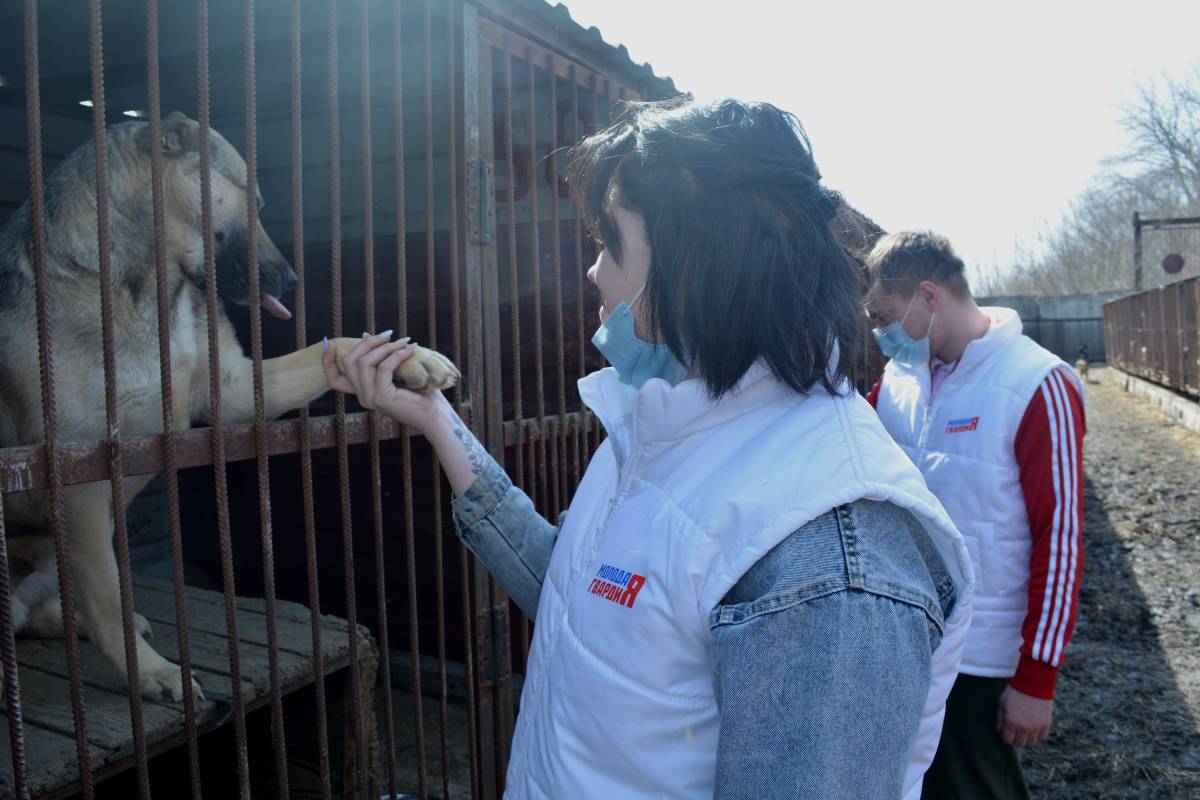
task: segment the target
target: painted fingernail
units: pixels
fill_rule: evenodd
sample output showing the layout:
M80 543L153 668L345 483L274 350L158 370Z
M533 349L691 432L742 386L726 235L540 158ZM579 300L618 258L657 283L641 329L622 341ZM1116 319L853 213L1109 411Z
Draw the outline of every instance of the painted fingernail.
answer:
M323 352L328 352L329 348L329 344L328 339L327 337L323 337Z
M382 332L377 335L390 338L393 333L392 328Z

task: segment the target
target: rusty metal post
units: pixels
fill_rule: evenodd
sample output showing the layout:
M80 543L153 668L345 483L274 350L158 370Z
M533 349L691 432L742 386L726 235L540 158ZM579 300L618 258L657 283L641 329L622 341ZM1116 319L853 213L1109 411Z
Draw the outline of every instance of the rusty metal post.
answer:
M197 17L198 146L201 186L201 212L204 244L207 341L209 375L209 396L212 430L209 439L213 474L227 639L231 642L239 642L236 609L236 592L226 473L225 440L221 406L219 315L212 206L212 183L207 0L197 0ZM232 697L235 738L235 767L241 800L249 800L249 777L244 698L240 691L233 691ZM229 647L231 686L241 686L240 654L238 646ZM178 578L176 584L177 617L183 599Z
M499 273L494 195L493 76L491 47L480 40L478 11L472 4L460 5L461 81L463 153L467 187L464 212L467 223L463 237L468 318L468 390L473 412L471 422L474 432L497 460L503 462L503 436ZM477 715L478 741L472 755L478 754L476 796L490 800L502 792L508 742L512 731L512 686L508 647L508 599L480 563L472 557L473 617L473 656L471 666L478 692ZM515 241L511 237L514 221L510 216L510 269L515 270Z
M336 393L335 402L338 483L341 517L344 587L347 608L351 709L355 721L352 727L354 752L355 784L363 791L372 778L366 767L367 754L361 712L362 687L359 666L356 582L346 413L344 393ZM330 172L330 217L331 327L334 338L343 335L341 193L340 100L338 41L339 31L338 0L328 0L328 53Z
M307 404L299 409L300 437L301 497L304 521L305 554L308 589L313 665L318 766L322 800L332 800L332 788L328 737L320 605L318 561L316 539L309 409ZM306 320L306 294L304 250L303 157L302 128L302 47L301 0L293 0L291 12L291 38L290 49L291 83L292 187L292 264L298 278L295 294L295 346L298 351L307 345Z
M1140 213L1135 211L1133 215L1134 251L1134 289L1138 291L1142 290L1143 286L1143 260L1142 237L1142 227Z
M550 186L553 254L551 263L554 271L553 289L555 324L557 399L557 415L554 426L553 454L552 501L549 505L550 519L556 520L568 501L565 415L566 411L565 342L562 278L562 233L560 182L558 159L560 133L559 124L557 58L553 53L547 53L549 90L548 105L550 113L550 152L548 158L548 182Z
M24 727L20 696L18 671L12 614L12 588L9 578L7 543L3 509L4 503L3 491L0 491L0 661L3 665L3 687L9 737L12 772L12 790L17 800L30 800L29 776L24 735Z
M49 486L49 494L68 668L74 730L84 800L92 800L94 792L88 746L86 716L82 693L82 680L69 544L67 534L64 490L58 432L46 235L41 124L39 52L38 43L38 8L36 0L25 0L23 37L26 105L26 140L30 189L29 210L32 258L34 267L42 414Z
M381 675L386 775L389 797L396 795L396 742L392 692L385 570L386 559L384 542L379 415L372 410L368 415L369 437L370 481L377 626L376 637L381 655ZM366 330L377 332L375 313L374 252L374 204L372 130L371 52L370 47L371 21L371 4L365 1L361 4L359 21L361 142L362 150L363 212L363 271L365 292L364 311Z
M103 52L100 3L93 0L89 4L93 143L95 159L98 261L100 266L102 347L105 379L105 405L110 455L110 487L114 529L114 542L117 555L126 668L130 690L130 716L140 797L149 798L150 792L143 712L138 679L137 633L133 625L132 577L129 562L128 532L124 511L126 504L120 458L121 450L116 375L112 277L108 221L107 141L105 121L105 94L103 76ZM195 741L194 708L191 715L184 714L188 725L189 748ZM181 667L188 657L186 650L180 648ZM188 707L192 706L190 692L185 692ZM177 532L178 515L171 519ZM148 24L155 18L148 8ZM190 662L184 679L190 680Z
M401 475L404 522L404 538L410 661L410 676L412 687L414 744L417 763L419 797L423 800L428 797L425 736L421 689L418 599L416 583L415 526L412 486L412 458L410 437L404 431L401 440ZM396 175L395 195L396 199L395 223L397 243L397 330L408 332L407 291L405 156L405 134L403 80L403 24L404 4L396 3L393 7L393 52L394 156Z
M267 627L272 741L278 794L284 800L290 797L282 703L282 683L280 675L278 628L275 600L273 537L271 517L268 448L265 409L261 316L260 281L258 262L257 235L247 235L246 254L249 269L250 319L255 441L260 534ZM255 11L254 0L245 0L243 41L245 138L246 190L248 198L257 198L257 141ZM246 231L256 231L258 223L258 205L249 200L246 204Z

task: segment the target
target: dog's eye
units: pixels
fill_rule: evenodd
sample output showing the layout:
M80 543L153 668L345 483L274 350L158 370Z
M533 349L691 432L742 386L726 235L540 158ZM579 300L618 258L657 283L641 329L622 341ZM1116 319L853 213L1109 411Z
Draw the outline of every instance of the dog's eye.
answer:
M225 234L221 231L217 231L214 235L215 239L218 243L223 243L225 238Z

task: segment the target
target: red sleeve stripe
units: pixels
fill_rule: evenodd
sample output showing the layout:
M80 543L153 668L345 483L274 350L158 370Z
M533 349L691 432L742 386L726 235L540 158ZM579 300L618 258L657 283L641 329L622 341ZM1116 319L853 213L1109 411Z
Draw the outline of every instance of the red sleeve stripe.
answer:
M1067 505L1063 508L1064 526L1064 538L1069 556L1069 561L1065 574L1065 584L1060 580L1061 595L1055 600L1059 606L1060 618L1056 621L1053 638L1053 651L1047 661L1056 665L1061 663L1065 642L1065 631L1072 612L1071 606L1074 595L1074 587L1078 564L1081 533L1079 529L1080 518L1077 513L1082 487L1078 471L1081 464L1076 448L1077 439L1074 412L1062 371L1056 369L1052 374L1058 399L1065 414L1066 448L1061 454L1068 468L1070 479Z
M1042 608L1032 652L1034 659L1054 665L1059 665L1064 645L1066 623L1070 619L1075 573L1078 562L1078 516L1074 513L1078 495L1078 476L1076 472L1075 420L1059 371L1055 370L1044 381L1041 388L1049 424L1053 483L1055 503L1051 536L1049 567Z

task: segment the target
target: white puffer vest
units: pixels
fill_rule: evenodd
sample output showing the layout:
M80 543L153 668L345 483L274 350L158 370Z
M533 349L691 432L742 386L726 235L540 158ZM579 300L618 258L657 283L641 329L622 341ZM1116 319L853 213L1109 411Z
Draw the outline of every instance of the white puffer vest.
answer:
M961 672L985 677L1011 677L1018 665L1022 623L1026 614L1032 540L1014 449L1016 433L1031 398L1049 372L1066 364L1023 334L1018 313L1006 308L983 308L993 322L987 334L969 344L953 373L940 385L932 405L928 401L931 375L927 364L911 371L891 361L886 367L876 406L882 423L923 474L930 490L938 497L965 539L976 574L974 616L962 661ZM1063 370L1080 386L1073 370Z
M711 798L714 785L719 720L713 687L708 614L748 569L787 535L834 507L864 498L890 502L912 511L926 526L960 592L934 660L931 689L904 784L906 796L916 797L939 738L945 699L955 675L970 614L972 574L967 551L947 515L860 396L834 397L818 388L802 398L778 382L762 364L755 364L732 393L713 404L698 380L672 386L654 379L635 392L607 368L579 381L580 396L602 421L609 435L590 463L557 541L542 592L508 775L508 798Z

